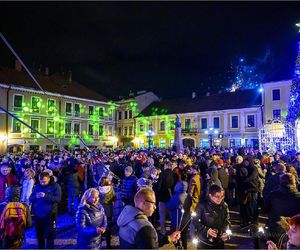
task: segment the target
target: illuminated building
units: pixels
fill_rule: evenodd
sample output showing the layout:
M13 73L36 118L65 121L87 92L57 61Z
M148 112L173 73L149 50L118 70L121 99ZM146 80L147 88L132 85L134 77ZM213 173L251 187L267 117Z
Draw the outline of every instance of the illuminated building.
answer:
M30 78L21 68L20 64L17 61L15 69L1 68L0 75L0 105L21 119L25 122L62 146L66 148L84 147L78 137L79 135L88 147L111 147L116 146L114 113L117 106L102 96L82 85L72 80L71 71L64 75L60 74L49 75L48 70L43 73L39 72L33 72L39 82L42 86L46 93L39 91ZM1 153L7 151L15 152L25 150L50 150L55 149L53 145L16 120L2 112L0 115L0 133L1 137L0 146Z

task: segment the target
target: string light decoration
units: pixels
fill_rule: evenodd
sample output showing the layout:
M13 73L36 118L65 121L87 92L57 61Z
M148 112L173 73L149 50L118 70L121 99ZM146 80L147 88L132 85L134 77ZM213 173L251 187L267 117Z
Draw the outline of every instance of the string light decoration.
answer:
M289 122L283 121L279 119L273 119L272 121L264 125L259 131L259 147L261 152L265 152L274 153L278 150L282 150L284 152L291 150L294 150L296 146L295 129Z
M292 124L294 127L295 125L296 120L300 118L300 43L299 41L298 54L296 60L295 66L294 77L292 81L288 110L286 120ZM295 25L300 28L300 24L299 22L298 24ZM300 31L300 30L299 28L299 33Z

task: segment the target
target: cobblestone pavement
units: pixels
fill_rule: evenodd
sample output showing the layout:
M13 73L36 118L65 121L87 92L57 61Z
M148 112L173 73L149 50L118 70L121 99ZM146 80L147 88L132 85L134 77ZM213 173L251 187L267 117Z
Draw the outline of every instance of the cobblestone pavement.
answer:
M57 223L57 236L55 242L55 249L73 249L76 247L76 243L77 233L75 225L75 216L72 217L67 214L63 214L58 216ZM250 236L247 228L241 230L239 226L239 221L238 219L239 213L235 211L231 211L230 214L232 225L232 230L233 234L230 240L226 242L225 249L254 249L255 243L254 238ZM26 230L26 241L22 248L25 249L37 249L37 243L34 226ZM117 234L112 237L111 244L113 248L117 249L119 245L119 240ZM161 249L175 249L174 244L170 244L162 247ZM189 239L188 248L191 249L196 249L196 248ZM266 217L260 217L260 222L265 222ZM102 243L102 248L106 247L105 239Z

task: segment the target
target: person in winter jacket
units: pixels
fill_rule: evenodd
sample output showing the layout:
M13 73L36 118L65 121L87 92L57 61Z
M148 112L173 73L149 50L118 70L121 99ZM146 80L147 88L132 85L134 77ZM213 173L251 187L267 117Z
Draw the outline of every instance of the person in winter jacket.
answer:
M35 222L36 234L38 242L38 249L45 249L45 240L47 240L46 249L54 249L54 244L56 225L56 219L58 211L58 204L61 200L61 189L60 187L49 174L48 172L42 172L39 177L39 184L35 185L32 193L29 200L32 205L32 209L34 213L35 217L34 216Z
M158 185L158 192L159 210L160 222L161 232L162 234L166 234L166 228L165 224L167 215L169 211L166 206L172 195L173 189L176 183L175 184L176 179L176 175L172 170L172 166L171 162L165 162L164 169L160 174L159 176Z
M82 197L78 210L76 214L76 224L78 232L77 245L78 249L100 249L101 245L101 235L106 231L107 223L107 218L106 218L103 206L99 203L99 192L96 188L91 188L86 190Z
M192 221L196 229L196 233L195 236L199 239L198 249L224 249L224 242L229 239L229 235L226 232L230 225L229 216L229 212L227 204L224 201L224 190L218 185L214 184L210 187L208 195L207 200L198 204L195 213L196 213L194 217L192 217Z
M153 213L156 208L155 204L156 202L155 195L152 189L148 188L145 188L138 191L134 197L135 207L129 205L125 206L118 219L117 223L120 228L119 230L120 248L123 249L157 249L161 246L170 242L171 241L176 242L180 237L180 232L176 231L169 236L158 234L155 229L151 223L148 219Z
M173 195L167 204L167 208L168 208L171 214L171 231L173 232L177 230L179 230L180 219L182 215L182 211L184 202L187 196L188 183L185 181L180 181L175 185L174 190L175 194ZM181 232L181 243L183 247L183 249L187 249L187 229L185 229L185 230ZM177 245L180 245L180 241L179 244Z
M29 168L25 170L22 185L21 199L20 199L22 203L29 205L29 199L33 189L34 183L35 170Z
M108 178L106 177L102 177L99 184L100 184L98 188L99 192L100 202L104 209L106 217L107 217L107 229L105 234L106 236L106 244L107 244L106 248L110 248L111 244L110 243L111 235L111 231L113 224L112 220L113 216L114 208L114 203L116 199L116 195L112 185Z
M65 180L65 184L67 188L68 212L70 216L71 216L75 215L78 208L79 203L80 185L79 173L78 172L75 165L69 164L73 161L67 161L67 165L63 167L63 173Z
M0 174L0 202L3 202L5 199L5 192L6 188L13 184L11 183L16 183L16 176L10 173L11 172L11 168L6 162L5 164L0 166L1 170L0 168L1 173Z
M132 174L133 172L133 171L132 167L128 166L124 169L125 177L123 180L121 188L121 194L122 200L126 205L130 204L134 204L134 195L136 194L137 190L137 177Z
M289 217L293 216L299 213L300 209L300 192L297 191L295 178L292 174L288 173L280 176L280 188L270 193L270 198L266 202L264 207L264 211L268 213L268 220L267 225L270 229L271 233L275 233L272 235L283 233L278 223L280 219L280 216Z

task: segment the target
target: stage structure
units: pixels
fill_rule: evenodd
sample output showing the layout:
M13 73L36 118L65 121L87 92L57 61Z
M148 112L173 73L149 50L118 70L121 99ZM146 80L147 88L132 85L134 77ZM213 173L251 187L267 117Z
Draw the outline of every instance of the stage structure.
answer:
M265 152L274 153L278 150L285 152L292 150L296 150L297 141L296 140L296 131L294 127L288 122L284 121L280 119L274 119L263 126L259 131L259 148L261 152Z

